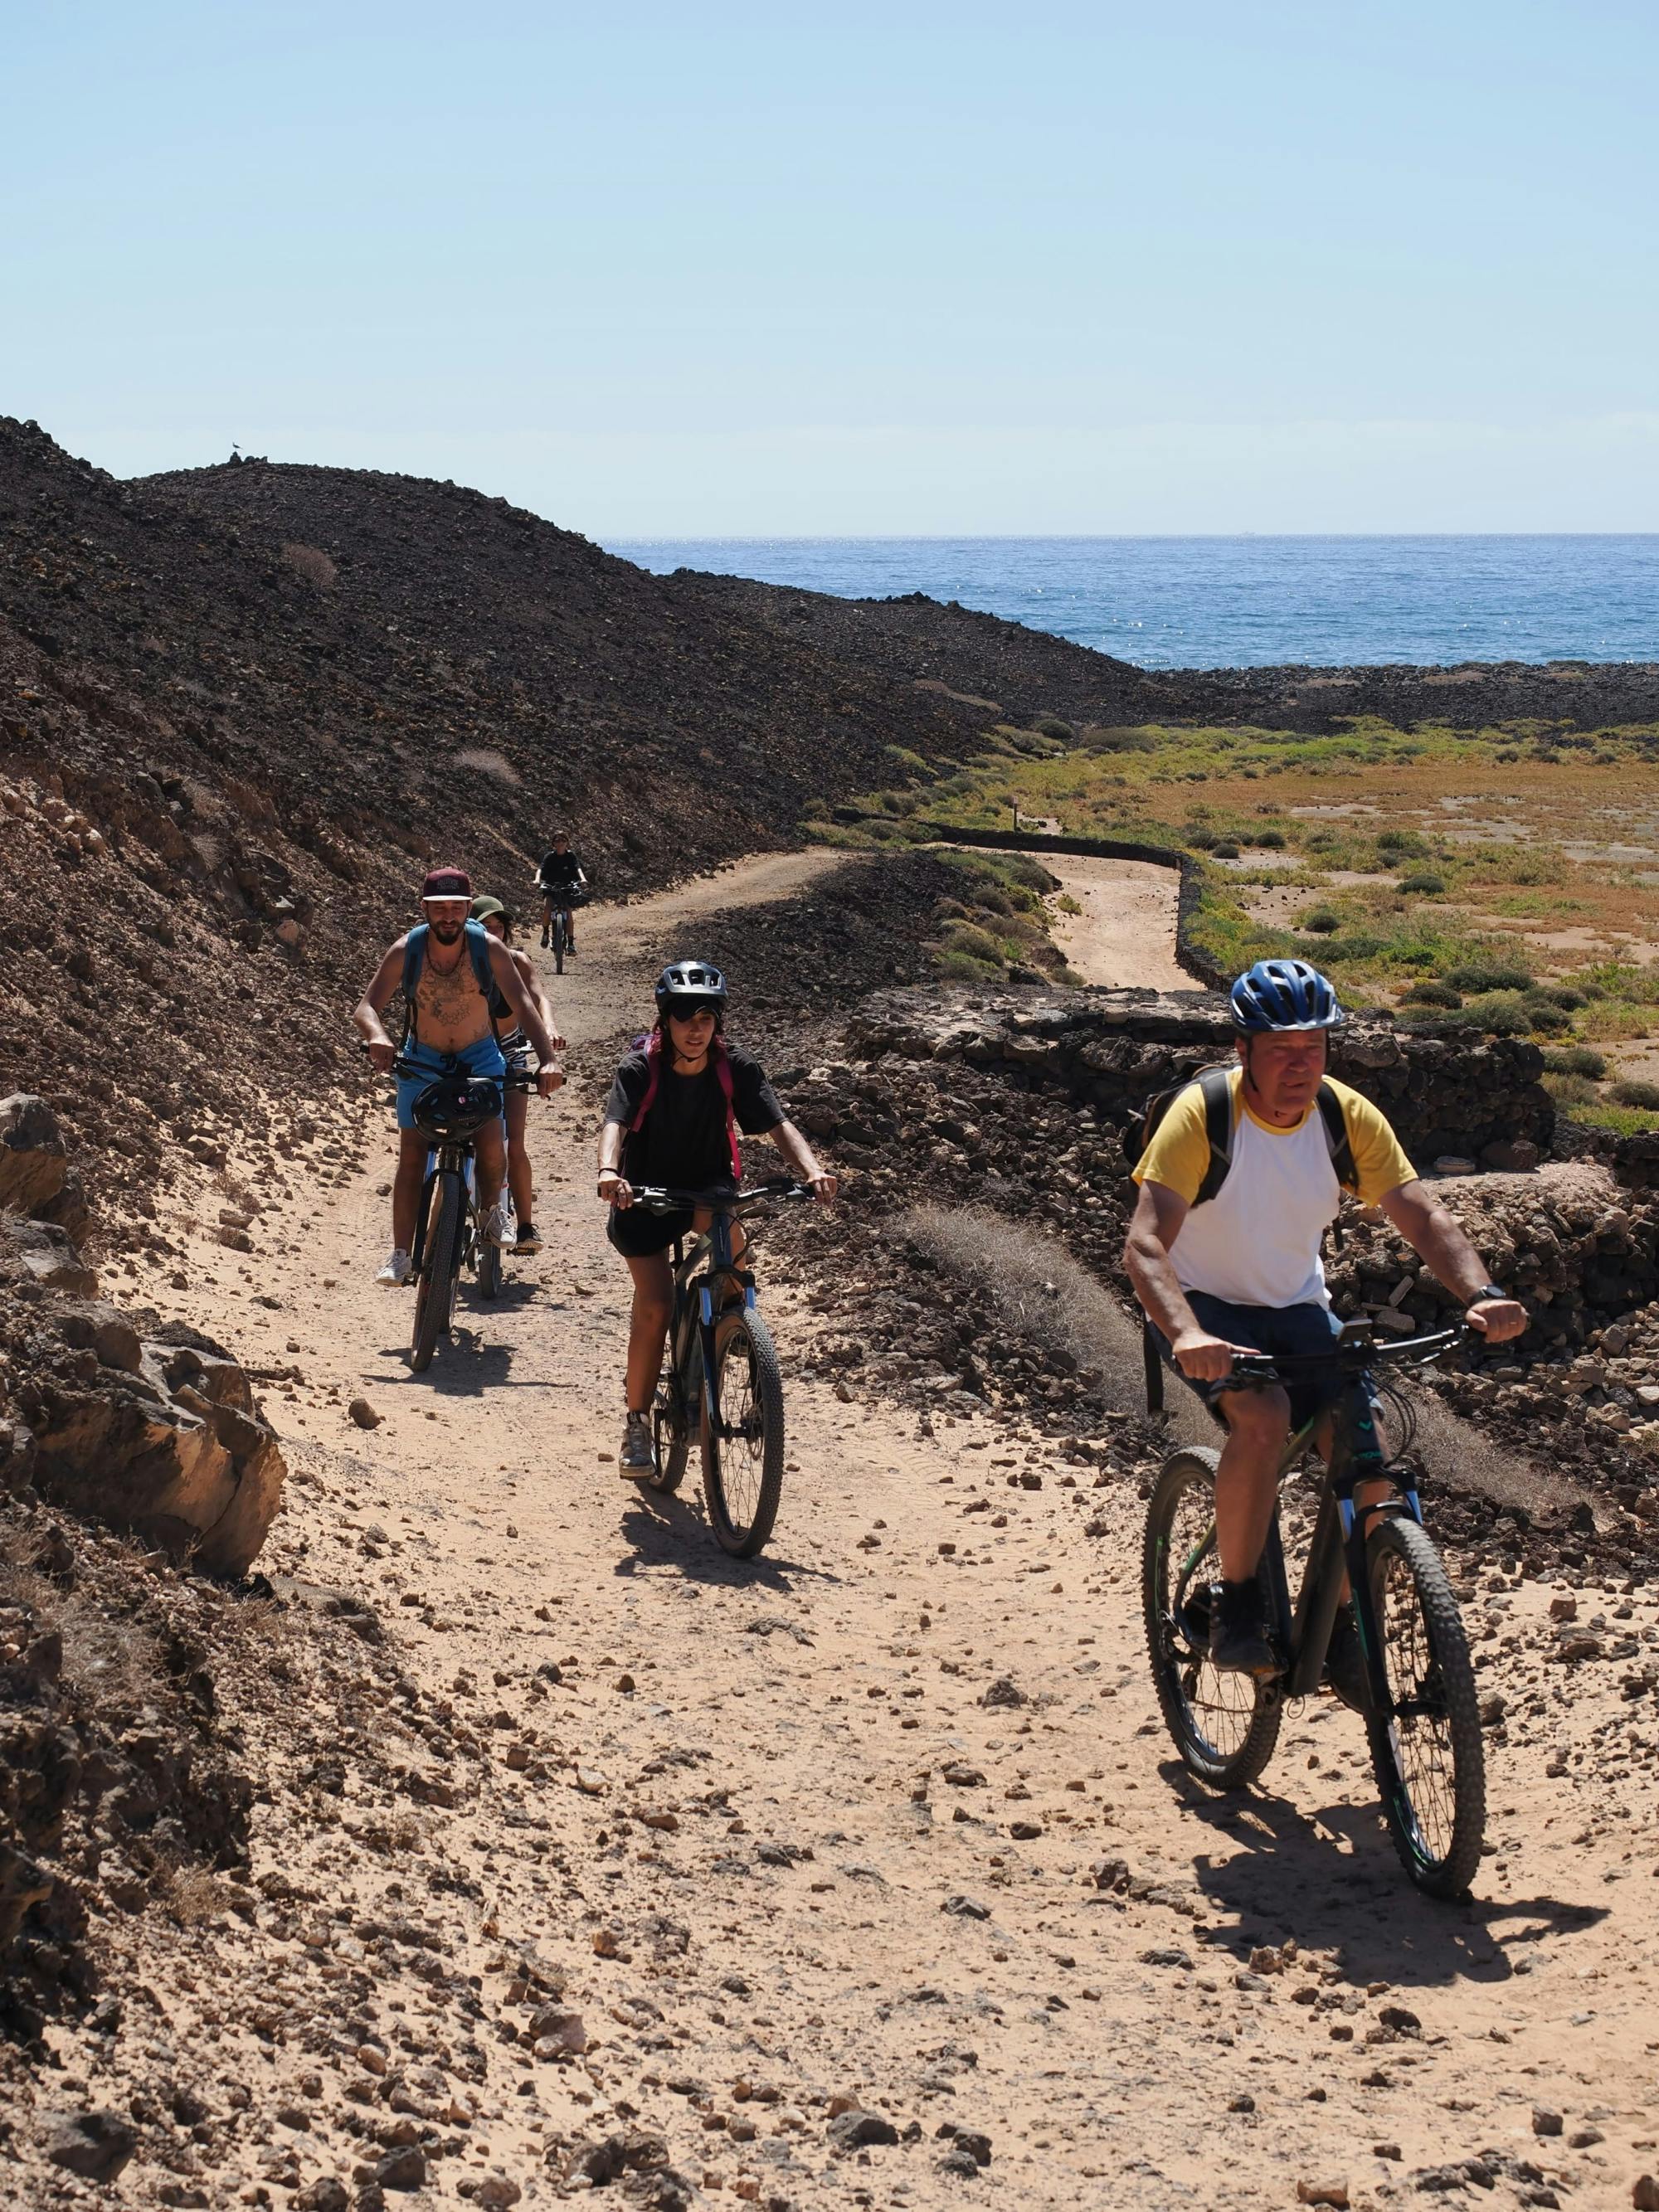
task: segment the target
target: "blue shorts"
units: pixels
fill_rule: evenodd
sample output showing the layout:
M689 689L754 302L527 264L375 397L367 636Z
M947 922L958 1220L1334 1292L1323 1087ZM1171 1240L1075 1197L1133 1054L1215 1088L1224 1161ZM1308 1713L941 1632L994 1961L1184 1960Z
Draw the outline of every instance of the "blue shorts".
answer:
M499 1079L506 1073L506 1063L496 1039L491 1035L479 1040L459 1054L448 1054L416 1043L405 1046L399 1056L426 1072L415 1075L398 1075L397 1087L397 1121L400 1131L415 1129L414 1103L423 1090L439 1077L462 1073Z
M1307 1354L1328 1350L1340 1332L1340 1322L1328 1308L1307 1304L1279 1310L1235 1304L1194 1290L1185 1294L1195 1317L1205 1328L1230 1342L1253 1347L1267 1354ZM1340 1371L1333 1366L1328 1377L1307 1374L1288 1382L1292 1428L1300 1428L1336 1395L1340 1387ZM1240 1386L1226 1376L1217 1381L1194 1380L1182 1375L1182 1379L1216 1413L1218 1398ZM1181 1375L1162 1332L1154 1332L1167 1364Z

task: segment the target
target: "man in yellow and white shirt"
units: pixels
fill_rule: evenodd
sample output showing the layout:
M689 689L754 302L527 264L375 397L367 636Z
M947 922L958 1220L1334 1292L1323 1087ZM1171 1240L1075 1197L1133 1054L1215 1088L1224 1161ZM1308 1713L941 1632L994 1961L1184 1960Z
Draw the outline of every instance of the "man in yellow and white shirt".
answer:
M1304 1354L1328 1347L1340 1326L1331 1312L1321 1256L1322 1238L1341 1202L1337 1161L1352 1169L1348 1187L1363 1203L1378 1205L1491 1342L1504 1341L1526 1328L1526 1310L1492 1283L1463 1231L1420 1182L1382 1113L1354 1091L1326 1077L1328 1032L1345 1019L1330 983L1305 961L1260 962L1232 987L1239 1066L1229 1073L1232 1120L1229 1166L1215 1195L1199 1200L1213 1155L1201 1085L1193 1082L1170 1104L1133 1173L1140 1189L1124 1254L1130 1279L1167 1357L1227 1426L1216 1480L1217 1543L1222 1577L1212 1620L1212 1662L1218 1668L1266 1675L1278 1670L1256 1573L1271 1518L1279 1468L1290 1432L1319 1408L1317 1389L1237 1388L1228 1380L1235 1352ZM1340 1146L1318 1100L1322 1085L1340 1109ZM1355 1496L1361 1509L1387 1494L1386 1486L1366 1485ZM1346 1656L1334 1641L1329 1670L1340 1680Z

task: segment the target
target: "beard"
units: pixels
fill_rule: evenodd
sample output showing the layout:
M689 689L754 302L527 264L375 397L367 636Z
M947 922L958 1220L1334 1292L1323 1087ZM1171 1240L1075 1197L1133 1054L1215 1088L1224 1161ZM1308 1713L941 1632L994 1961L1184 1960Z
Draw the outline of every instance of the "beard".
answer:
M434 923L429 925L432 936L440 943L447 946L453 945L459 941L463 933L464 925L459 923Z

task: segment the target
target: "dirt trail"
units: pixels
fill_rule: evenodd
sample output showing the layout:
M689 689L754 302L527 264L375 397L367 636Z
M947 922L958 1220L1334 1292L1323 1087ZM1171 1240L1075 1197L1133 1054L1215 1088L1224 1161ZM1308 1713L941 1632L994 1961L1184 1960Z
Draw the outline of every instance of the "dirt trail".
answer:
M264 2109L303 2107L306 2127L267 2124L242 2147L250 2203L276 2152L307 2182L364 2159L355 2096L374 2086L352 2056L315 2057L339 2021L343 1912L435 1916L459 1984L382 1967L362 2015L444 2116L425 2202L551 2203L550 2142L653 2130L690 2185L774 2205L951 2203L968 2180L1006 2205L1294 2204L1299 2185L1345 2184L1356 2206L1401 2194L1419 2171L1492 2152L1534 2166L1572 2204L1626 2204L1656 2130L1654 1774L1597 1767L1607 1701L1577 1696L1569 1669L1548 1735L1494 1741L1488 1866L1473 1905L1432 1907L1404 1883L1376 1822L1360 1723L1324 1698L1291 1714L1265 1786L1242 1801L1210 1800L1183 1782L1156 1715L1138 1625L1136 1495L1060 1456L1054 1441L980 1417L919 1425L800 1378L793 1357L811 1334L806 1302L763 1291L785 1358L791 1444L782 1512L768 1555L740 1565L714 1547L695 1490L660 1501L617 1476L625 1284L593 1194L592 1110L573 1101L532 1115L545 1251L488 1308L465 1296L454 1340L424 1378L404 1366L409 1301L369 1284L385 1245L390 1117L366 1113L367 1164L260 1217L252 1260L199 1237L185 1281L149 1286L157 1305L216 1326L253 1365L299 1373L267 1398L296 1472L270 1569L370 1599L387 1620L409 1681L456 1707L485 1748L408 1741L407 1847L392 1860L273 1814L256 1856L337 1906L322 1933L234 1929L240 1972L264 1977L293 2024L287 2037L222 2050ZM826 858L768 859L666 899L588 916L571 975L549 982L565 1030L589 1039L647 1017L638 952L663 919L791 888ZM567 1974L586 2052L537 2059L523 2040L526 1945ZM1537 1639L1550 1592L1528 1586L1491 1598L1488 1687ZM173 2033L204 2003L182 1964L158 1957L149 1972ZM1647 1593L1584 1599L1649 1626ZM957 2146L946 2128L989 2137L989 2166ZM1534 2107L1565 2112L1565 2136L1534 2136ZM483 2014L474 2030L454 2008L471 1975ZM455 2072L459 2039L477 2032L471 2083ZM380 1419L365 1432L345 1411L361 1393ZM222 2166L211 2203L234 2203L238 2175ZM347 1765L347 1821L368 1816Z
M1031 854L1060 882L1060 893L1048 902L1054 936L1073 969L1091 985L1115 988L1139 985L1165 991L1191 991L1203 988L1176 962L1175 940L1179 878L1171 869L1147 862L1041 851ZM1061 908L1056 900L1069 895L1082 909L1075 915Z

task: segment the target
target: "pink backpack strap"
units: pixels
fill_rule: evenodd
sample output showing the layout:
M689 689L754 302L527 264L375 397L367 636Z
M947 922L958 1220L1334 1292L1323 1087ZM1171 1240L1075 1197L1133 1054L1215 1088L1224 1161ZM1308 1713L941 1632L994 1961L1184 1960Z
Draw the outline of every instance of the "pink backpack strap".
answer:
M717 1037L711 1046L711 1059L726 1103L728 1149L733 1182L742 1182L742 1161L736 1122L734 1081L729 1059L723 1043ZM661 1032L653 1030L643 1042L648 1066L648 1080L642 1099L629 1127L630 1134L640 1131L659 1094L661 1068Z
M647 1084L640 1105L629 1127L629 1133L638 1133L656 1100L659 1087L661 1035L654 1030L643 1042L648 1068Z
M734 1080L725 1044L717 1037L711 1045L711 1054L719 1083L726 1102L728 1147L733 1182L741 1184L742 1165L735 1114Z

